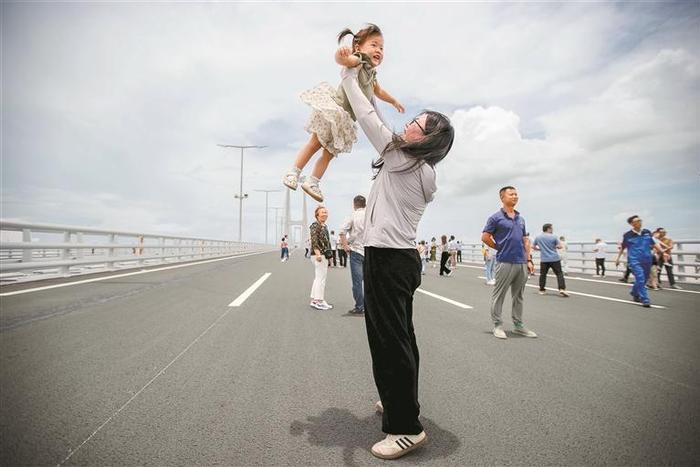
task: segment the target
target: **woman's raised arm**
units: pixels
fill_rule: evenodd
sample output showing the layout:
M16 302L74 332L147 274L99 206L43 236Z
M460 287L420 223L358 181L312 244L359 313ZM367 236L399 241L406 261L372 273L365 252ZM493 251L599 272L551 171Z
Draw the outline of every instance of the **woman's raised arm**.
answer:
M343 68L341 74L343 88L359 124L367 136L371 143L379 153L383 152L384 148L392 141L393 133L382 121L377 114L376 110L361 91L357 80L358 72L357 68Z

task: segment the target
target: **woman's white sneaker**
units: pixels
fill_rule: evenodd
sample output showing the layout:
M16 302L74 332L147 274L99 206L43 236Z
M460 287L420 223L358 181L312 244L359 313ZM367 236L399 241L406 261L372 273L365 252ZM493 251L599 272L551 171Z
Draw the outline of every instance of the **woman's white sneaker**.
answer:
M416 435L397 435L391 434L387 435L385 439L375 444L371 449L372 454L377 457L383 459L395 459L401 457L422 445L427 441L427 436L424 431Z

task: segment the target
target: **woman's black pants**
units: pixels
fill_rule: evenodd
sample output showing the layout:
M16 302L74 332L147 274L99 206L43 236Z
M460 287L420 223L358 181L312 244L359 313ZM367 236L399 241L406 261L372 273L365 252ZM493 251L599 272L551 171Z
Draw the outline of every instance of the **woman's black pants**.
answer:
M443 251L441 255L440 264L440 275L443 275L443 273L449 274L451 271L446 265L450 258L450 256L449 252L445 251Z
M416 249L398 249L365 247L364 266L365 320L375 382L384 408L382 422L382 430L389 434L418 434L424 430L418 419L420 410L418 395L419 356L412 319L413 309L413 294L421 282L421 266L419 254Z

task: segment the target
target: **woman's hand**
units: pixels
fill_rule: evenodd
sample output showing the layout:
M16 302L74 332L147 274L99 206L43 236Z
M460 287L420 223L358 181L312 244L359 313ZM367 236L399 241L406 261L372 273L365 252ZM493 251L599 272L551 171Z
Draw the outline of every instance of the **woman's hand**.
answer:
M394 99L393 103L392 101L392 106L400 113L404 113L405 111L405 109L402 104L398 101Z
M317 262L321 262L323 258L322 257L322 256L318 254L316 255L315 256Z

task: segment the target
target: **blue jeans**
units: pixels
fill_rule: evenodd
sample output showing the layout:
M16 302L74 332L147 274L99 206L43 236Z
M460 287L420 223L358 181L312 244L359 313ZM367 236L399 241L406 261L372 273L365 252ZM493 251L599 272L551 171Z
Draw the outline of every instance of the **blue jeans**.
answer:
M487 281L491 281L495 279L495 270L496 260L495 256L493 256L486 260L485 261L485 273L486 279Z
M651 262L646 262L630 261L628 266L635 278L634 285L631 292L631 295L640 299L644 303L649 303L650 301L647 291L646 285L651 269Z
M352 292L355 303L355 308L358 310L364 310L363 274L364 256L356 252L352 251L348 254L350 255L350 265L352 284Z

